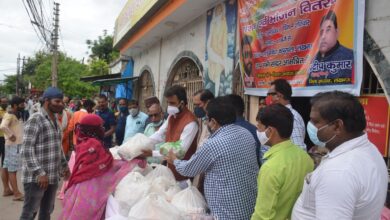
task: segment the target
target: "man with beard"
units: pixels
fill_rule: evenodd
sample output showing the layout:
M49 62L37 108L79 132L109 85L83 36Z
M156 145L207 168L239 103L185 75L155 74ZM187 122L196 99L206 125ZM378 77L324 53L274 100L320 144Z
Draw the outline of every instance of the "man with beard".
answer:
M253 56L251 46L252 41L253 41L251 36L246 35L242 37L241 44L241 53L243 64L244 73L244 77L245 85L248 87L255 87L253 79L252 70L253 72Z
M56 88L50 87L43 93L43 107L36 113L32 115L25 125L23 143L21 152L22 158L22 179L25 195L25 199L22 213L20 218L21 220L34 219L39 209L39 215L38 219L50 219L50 216L54 209L55 198L60 174L66 178L69 176L69 169L61 147L62 137L62 130L56 115L64 109L62 92Z

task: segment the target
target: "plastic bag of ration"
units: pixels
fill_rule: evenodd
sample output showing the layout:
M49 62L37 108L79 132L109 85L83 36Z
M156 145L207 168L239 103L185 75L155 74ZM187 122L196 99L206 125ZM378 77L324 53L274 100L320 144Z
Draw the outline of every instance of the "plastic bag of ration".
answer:
M188 187L175 195L172 200L171 203L173 205L185 214L200 214L205 213L207 208L207 204L204 198L197 188L191 185L191 181L189 180L187 181Z
M143 134L139 133L136 134L136 135L130 138L124 143L119 147L118 153L120 157L126 160L131 160L141 155L142 154L142 150L153 150L154 148L154 142L148 137Z
M105 220L127 220L127 216L124 216L120 215L119 210L119 204L112 195L110 195L107 202L105 214Z
M152 182L149 192L152 193L157 193L163 196L169 202L171 201L174 195L181 191L181 189L176 182L171 180L166 177L162 176L155 178Z
M127 175L120 181L115 190L114 197L118 202L120 207L119 209L119 213L124 216L128 216L130 209L142 198L147 194L150 187L150 183L146 182L144 176L137 172L131 172Z
M160 195L155 193L151 193L132 207L129 213L128 218L132 220L181 220L182 218L180 211L176 207L172 205L168 202Z
M165 156L167 156L169 151L172 150L175 155L176 155L178 159L182 159L185 155L186 152L182 149L181 145L182 141L180 140L176 142L167 142L162 145L161 145L160 149L160 153Z
M171 170L167 167L163 165L157 165L155 169L148 174L146 175L145 179L151 183L152 182L157 178L160 177L166 177L170 182L174 182L176 181L174 175Z
M109 149L109 150L115 160L120 160L122 159L119 155L118 153L119 147L120 146L116 146Z

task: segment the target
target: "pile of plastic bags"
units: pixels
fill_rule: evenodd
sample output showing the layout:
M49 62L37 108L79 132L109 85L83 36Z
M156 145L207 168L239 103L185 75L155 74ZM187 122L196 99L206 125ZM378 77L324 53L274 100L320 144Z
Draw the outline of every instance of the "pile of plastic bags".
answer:
M122 220L126 219L131 220L165 220L202 219L195 216L200 216L205 215L207 209L207 205L205 200L197 188L192 186L190 181L186 182L189 186L183 190L179 186L175 179L173 174L170 169L162 165L157 165L155 169L146 168L149 172L140 169L130 172L127 176L123 178L116 188L114 196L109 199L106 210L106 219L111 220ZM143 176L140 172L144 174Z

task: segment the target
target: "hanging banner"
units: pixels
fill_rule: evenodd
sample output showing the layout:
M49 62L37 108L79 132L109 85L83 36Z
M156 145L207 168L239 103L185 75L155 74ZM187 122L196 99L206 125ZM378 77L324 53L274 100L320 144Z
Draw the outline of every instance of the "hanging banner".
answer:
M389 140L389 126L390 114L389 105L385 96L370 96L366 95L368 96L363 96L359 97L359 99L364 108L366 117L367 124L366 128L366 132L370 141L375 145L383 156L386 157L388 156Z
M237 2L234 0L227 1L217 5L213 8L207 11L206 42L206 55L205 59L206 63L205 88L213 92L215 96L219 96L233 93L232 92L233 70L235 50L235 46L237 25Z
M239 0L239 14L240 56L241 70L245 86L245 93L250 95L265 96L272 81L278 78L283 78L289 81L293 89L293 96L312 96L319 92L327 90L339 90L349 92L355 95L360 95L360 87L362 79L363 38L364 18L364 0L305 0L286 1L282 0Z

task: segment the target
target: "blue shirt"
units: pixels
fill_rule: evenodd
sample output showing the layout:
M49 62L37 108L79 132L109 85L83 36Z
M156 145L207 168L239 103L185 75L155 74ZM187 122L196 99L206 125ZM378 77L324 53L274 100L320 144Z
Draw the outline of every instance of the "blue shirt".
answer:
M257 129L254 125L250 123L242 117L238 117L237 116L236 121L234 124L238 125L246 129L251 133L254 138L256 142L256 153L257 159L259 166L261 163L261 161L262 155L260 147L261 145L257 137L257 132L256 134Z
M119 145L121 145L123 141L125 132L126 121L128 114L129 116L128 110L127 113L120 113L118 118L117 120L117 124L115 132L116 138L116 143Z
M205 197L213 215L222 220L249 220L253 212L256 200L257 190L257 185L258 165L256 155L256 143L250 132L243 128L234 124L230 124L222 127L215 131L203 145L203 147L194 154L188 161L182 160L175 160L174 163L177 171L183 176L193 177L201 173L205 173L204 188Z
M123 142L126 142L127 139L132 137L136 134L139 133L143 133L145 128L146 120L148 119L148 115L142 112L140 112L134 117L131 115L127 116L125 132L125 136L124 137Z
M96 114L100 117L101 117L104 122L104 127L106 133L111 127L112 126L116 125L116 122L115 117L113 112L112 112L107 108L104 110L102 110L96 111ZM106 148L108 148L112 147L112 135L111 135L104 138L104 144Z

